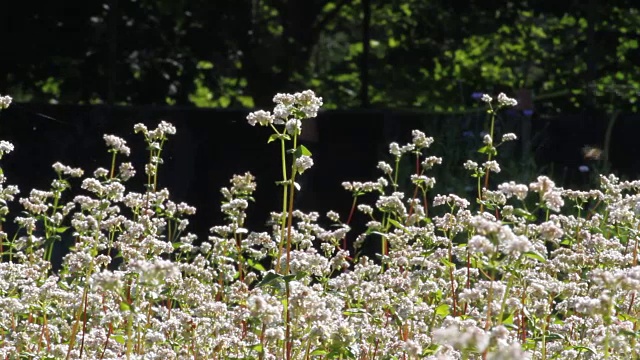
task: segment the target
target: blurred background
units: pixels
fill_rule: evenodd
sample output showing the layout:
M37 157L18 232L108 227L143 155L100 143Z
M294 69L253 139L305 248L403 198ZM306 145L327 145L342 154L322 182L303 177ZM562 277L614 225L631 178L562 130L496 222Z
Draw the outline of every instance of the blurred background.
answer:
M63 2L39 1L7 1L0 13L2 43L0 61L0 91L12 94L16 101L65 104L110 104L117 105L160 104L223 108L246 108L269 105L273 93L312 88L324 97L326 108L407 108L438 111L461 110L473 105L473 92L520 91L528 107L533 99L536 111L562 113L590 105L636 112L640 78L640 11L636 0L567 0L512 1L498 0L225 0L67 0Z

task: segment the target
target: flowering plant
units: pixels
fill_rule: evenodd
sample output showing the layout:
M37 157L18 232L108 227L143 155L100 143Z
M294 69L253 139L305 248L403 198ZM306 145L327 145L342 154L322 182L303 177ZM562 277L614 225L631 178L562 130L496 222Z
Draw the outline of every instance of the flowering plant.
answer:
M390 162L377 163L382 176L372 181L342 183L353 199L352 212L345 218L330 210L325 216L333 225L323 228L320 213L304 213L293 208L295 194L302 190L295 180L314 164L311 151L297 142L306 119L316 116L323 100L310 91L293 94L277 94L273 111L255 111L246 118L251 125L269 126L274 131L267 141L281 143L282 207L273 213L270 231L245 229L246 212L257 185L252 174L235 175L222 191L222 206L227 222L213 227L206 240L188 232L188 218L196 209L171 200L169 190L157 188L164 144L177 129L163 121L154 131L139 123L135 128L147 141L146 190L141 193L128 191L126 185L135 178L135 166L118 160L131 152L124 140L110 134L104 137L113 161L81 180L85 172L57 163L52 167L57 176L47 191L33 190L18 201L25 210L13 219L21 229L15 234L0 233L0 359L558 359L626 359L639 357L637 296L640 287L638 256L640 181L621 181L614 176L602 176L600 189L574 191L557 187L552 180L542 175L528 184L509 182L493 185L489 173L500 171L497 152L502 143L516 139L515 134L496 135L493 124L501 109L517 103L502 93L495 100L484 94L491 124L477 154L484 159L469 159L465 164L478 191L474 200L454 194L430 194L436 181L428 172L446 160L428 153L434 139L416 129L407 144L389 144ZM59 272L51 271L51 250L64 233L75 238ZM19 191L0 173L0 221L9 221L9 204ZM380 252L375 259L349 250L348 238L358 250L380 241ZM369 219L364 232L351 235L350 224L356 213ZM404 157L415 159L415 172L401 175L399 164ZM400 188L400 176L408 176L413 188L405 194ZM0 142L0 157L13 150L12 144ZM74 182L80 181L81 193L69 196ZM0 97L2 108L10 106L10 98ZM377 197L373 203L362 202L366 194Z

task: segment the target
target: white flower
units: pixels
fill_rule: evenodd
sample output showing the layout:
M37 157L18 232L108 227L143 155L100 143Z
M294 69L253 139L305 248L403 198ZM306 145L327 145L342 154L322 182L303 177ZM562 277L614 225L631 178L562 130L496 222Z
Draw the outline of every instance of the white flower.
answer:
M312 90L306 90L300 93L296 93L292 96L295 98L295 101L301 111L305 114L307 118L313 118L317 116L317 112L323 104L322 98L316 96Z
M294 135L302 133L301 132L302 124L300 120L298 119L291 119L286 122L285 126L286 130L290 135Z
M8 96L0 96L0 109L4 109L8 108L12 101L12 99L11 97L7 95Z
M413 145L419 149L422 148L428 148L434 141L434 139L430 137L426 137L426 135L421 131L417 130L413 130L412 133L412 141Z
M104 134L103 138L105 141L107 146L111 148L113 151L121 153L125 155L125 156L129 156L130 152L130 148L126 145L126 141L119 137L112 135Z
M467 160L463 165L466 170L475 170L478 168L478 164L475 162L471 160Z
M497 161L491 160L492 161L488 161L483 164L484 168L489 170L490 171L494 171L492 172L498 173L501 171L500 167Z
M402 155L402 152L400 147L398 143L394 142L392 142L389 146L389 153L394 156L399 157Z
M507 133L502 136L502 142L513 141L517 139L517 136L513 133Z
M279 105L289 106L293 105L295 101L295 97L293 95L284 93L279 93L274 96L273 101L275 103Z
M492 97L487 94L483 94L481 97L481 101L488 103L489 103L493 100Z
M313 159L310 157L305 155L301 155L303 156L298 157L295 162L295 167L298 173L302 174L305 171L313 166Z
M507 97L504 93L500 93L498 96L498 104L501 106L515 106L518 104L516 100L512 98Z
M386 175L391 175L393 171L392 167L388 163L381 161L380 160L377 167Z
M275 119L273 115L269 112L261 110L259 110L251 113L247 116L247 120L250 125L255 126L256 123L258 123L262 126L265 126L273 123Z

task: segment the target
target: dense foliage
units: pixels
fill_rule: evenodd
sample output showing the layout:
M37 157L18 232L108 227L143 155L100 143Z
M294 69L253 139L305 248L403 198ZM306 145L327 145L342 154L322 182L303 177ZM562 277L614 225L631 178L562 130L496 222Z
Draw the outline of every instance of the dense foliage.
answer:
M69 103L178 104L218 107L249 107L269 104L268 94L308 86L323 92L327 108L368 105L391 107L419 107L443 112L469 108L472 92L526 89L536 94L536 108L554 112L585 105L636 111L640 71L634 59L639 58L640 13L636 1L599 2L568 1L439 1L398 0L378 2L355 0L217 0L107 0L103 3L73 0L62 6L48 2L34 9L28 2L14 2L4 5L0 21L8 31L3 38L4 49L13 49L0 55L0 89L13 94L17 101L39 101ZM365 8L370 10L369 27L364 32ZM362 83L368 84L364 100Z

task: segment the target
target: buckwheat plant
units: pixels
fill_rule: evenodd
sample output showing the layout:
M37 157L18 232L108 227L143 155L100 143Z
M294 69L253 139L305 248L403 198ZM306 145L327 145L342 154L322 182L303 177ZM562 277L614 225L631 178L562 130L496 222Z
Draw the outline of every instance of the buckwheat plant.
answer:
M516 103L502 93L495 100L484 95L491 121L477 158L465 163L479 192L473 200L454 194L431 194L436 179L428 176L429 169L447 160L428 152L434 139L415 129L407 144L390 144L390 161L377 163L382 177L369 182L343 182L352 199L352 208L344 223L335 211L305 213L293 208L294 195L301 190L295 181L313 164L310 151L297 142L306 118L315 117L323 101L309 90L294 94L277 94L272 112L256 111L247 116L248 123L271 127L274 132L266 142L281 142L282 202L272 214L268 229L247 229L247 210L257 186L253 174L235 175L221 193L225 222L214 226L200 239L188 232L188 216L196 212L190 205L172 202L169 190L157 188L164 145L177 129L163 121L153 131L138 123L134 129L146 139L150 159L144 167L146 191L139 193L126 189L136 178L135 165L125 161L131 150L123 139L113 135L103 136L111 158L106 168L97 168L88 176L80 169L54 163L55 178L48 191L33 190L17 202L23 209L19 216L9 216L9 205L19 192L0 172L0 219L17 223L19 230L11 236L0 231L0 359L357 359L638 359L638 324L640 273L638 262L640 181L621 181L613 175L601 177L600 188L582 192L560 188L549 178L541 175L527 184L492 182L488 173L499 171L497 147L516 136L505 133L496 145L494 123L501 110ZM59 272L51 269L52 248L65 239L74 243L66 252ZM350 252L349 241L358 250L382 244L376 257ZM357 216L368 218L365 229L353 234L349 223ZM407 156L416 164L409 175L401 173L400 161ZM1 141L0 157L14 149L10 143ZM11 102L0 97L3 109Z

